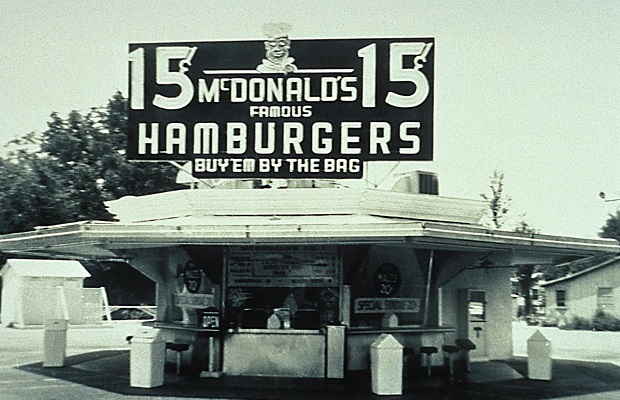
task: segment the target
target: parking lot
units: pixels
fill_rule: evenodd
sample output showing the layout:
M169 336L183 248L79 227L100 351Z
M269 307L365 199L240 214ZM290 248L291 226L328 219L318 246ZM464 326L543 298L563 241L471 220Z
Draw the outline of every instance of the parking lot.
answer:
M173 364L166 370L164 387L150 389L130 388L129 383L129 345L124 338L138 328L137 323L125 322L102 328L70 328L67 333L67 351L66 366L61 368L42 368L44 330L0 328L0 398L4 400L91 399L165 399L200 398L223 399L374 399L383 397L373 395L370 389L370 376L363 374L349 376L344 380L302 379L246 377L225 377L218 379L199 378L194 375L175 375ZM515 359L473 364L467 381L454 382L446 379L441 370L434 370L434 379L428 380L421 375L409 377L403 382L403 395L388 398L417 399L591 399L620 399L620 367L614 364L620 360L620 352L616 347L606 352L598 347L618 346L620 334L612 333L560 331L554 328L538 328L515 323L514 330ZM527 362L524 352L527 339L537 328L552 340L554 352L553 377L551 381L533 381L527 379Z

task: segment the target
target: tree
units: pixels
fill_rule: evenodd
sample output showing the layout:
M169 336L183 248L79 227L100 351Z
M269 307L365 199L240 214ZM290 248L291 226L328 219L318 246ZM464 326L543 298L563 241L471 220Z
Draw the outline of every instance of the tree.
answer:
M489 187L491 191L490 195L483 193L479 195L488 203L488 213L494 228L499 229L504 223L510 207L511 198L505 195L503 185L504 174L496 170L495 170L490 178L490 182Z
M126 155L128 120L128 101L119 91L109 102L106 111L102 115L102 123L107 130L101 140L97 142L102 146L110 146L101 152L102 156L98 158L100 165L102 187L106 199L113 199L128 195L143 195L179 189L180 187L176 182L177 169L169 164L155 163L132 163L127 161Z
M482 194L480 195L488 205L487 214L494 228L499 229L504 225L507 215L510 210L511 198L504 193L504 174L495 169L489 183L490 194ZM516 293L524 298L524 305L523 314L528 315L532 313L532 303L531 290L534 283L535 283L534 274L537 270L537 266L532 264L524 264L517 267L514 272L514 276L517 281ZM527 223L522 214L514 230L515 232L528 233L534 233L538 232Z
M143 195L172 190L181 188L175 183L177 170L169 164L139 163L128 162L125 155L127 120L127 100L118 91L109 101L106 108L92 108L85 116L73 110L65 120L56 112L52 113L48 122L48 129L41 134L31 133L6 144L10 150L6 156L0 158L0 184L3 190L0 194L0 233L10 233L28 230L40 225L48 225L86 220L110 220L114 217L107 212L104 201L127 195Z
M533 275L538 271L538 266L531 264L524 264L517 267L515 274L518 284L518 294L522 296L524 300L524 305L523 314L526 316L532 314L533 310L532 295L532 288L536 280ZM529 234L537 233L537 230L531 227L525 220L523 214L519 220L515 229L515 232L526 233L531 233Z
M611 238L620 241L620 207L614 215L610 214L605 224L601 229L601 232L598 234L603 238Z

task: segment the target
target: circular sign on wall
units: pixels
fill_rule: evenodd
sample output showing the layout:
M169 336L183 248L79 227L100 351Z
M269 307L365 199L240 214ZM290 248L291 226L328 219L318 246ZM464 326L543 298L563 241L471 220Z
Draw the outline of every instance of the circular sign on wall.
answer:
M375 271L373 277L373 282L374 288L380 297L390 297L400 288L401 280L401 274L398 266L391 263L383 263Z
M187 289L191 293L197 293L200 289L202 282L202 272L200 268L192 261L188 261L184 267L183 277L184 283Z

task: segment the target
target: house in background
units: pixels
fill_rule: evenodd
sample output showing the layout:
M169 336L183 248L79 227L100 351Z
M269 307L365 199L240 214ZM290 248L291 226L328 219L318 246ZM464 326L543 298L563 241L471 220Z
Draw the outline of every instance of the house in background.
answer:
M541 287L545 289L546 301L546 314L548 319L557 320L560 326L571 321L576 317L591 319L599 310L616 317L620 317L620 255L615 255L591 267L564 277L541 283Z

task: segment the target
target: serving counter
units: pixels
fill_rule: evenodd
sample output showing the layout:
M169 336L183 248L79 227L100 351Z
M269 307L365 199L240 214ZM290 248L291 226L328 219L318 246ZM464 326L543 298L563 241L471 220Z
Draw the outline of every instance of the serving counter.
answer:
M346 345L347 353L347 368L350 370L364 370L368 368L370 363L369 349L371 344L383 333L388 333L392 335L406 348L412 348L417 354L421 346L436 346L439 350L444 343L444 334L454 332L456 328L450 327L427 327L415 325L413 326L404 326L380 328L370 327L352 327L347 332L347 340ZM438 365L442 362L441 357L435 357L433 361L433 365Z
M326 345L326 336L323 330L264 329L239 329L229 330L224 339L224 363L223 370L224 374L241 375L287 376L298 377L325 377Z

